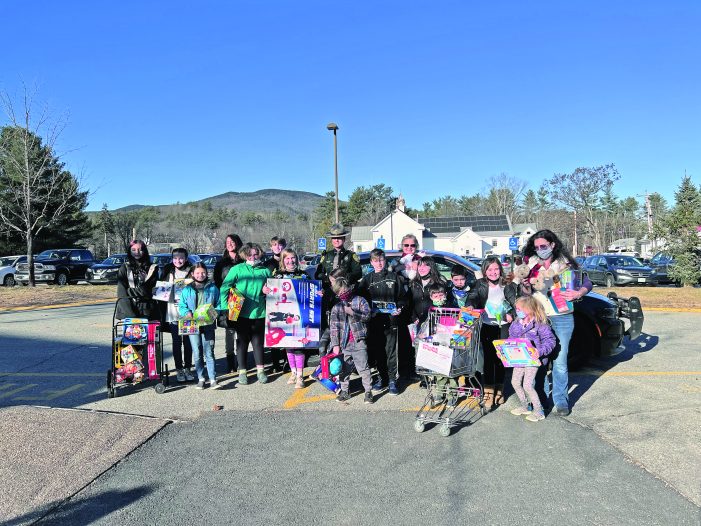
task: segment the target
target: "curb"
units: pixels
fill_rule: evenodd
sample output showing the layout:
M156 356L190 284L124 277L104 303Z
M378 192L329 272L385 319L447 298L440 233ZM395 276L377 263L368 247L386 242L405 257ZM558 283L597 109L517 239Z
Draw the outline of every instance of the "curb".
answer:
M13 312L24 311L43 310L63 308L107 304L116 302L116 298L112 299L108 299L70 303L47 305L22 306L18 307L4 307L0 308L0 312Z
M692 313L701 313L701 308L679 308L657 307L648 307L643 309L643 313L647 311L658 312L671 312Z

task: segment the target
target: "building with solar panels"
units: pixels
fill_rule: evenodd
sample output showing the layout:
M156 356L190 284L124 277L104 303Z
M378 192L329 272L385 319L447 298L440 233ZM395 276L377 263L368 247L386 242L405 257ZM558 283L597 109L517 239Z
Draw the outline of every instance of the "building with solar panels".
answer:
M485 216L409 217L400 206L374 226L356 226L352 228L351 239L354 251L361 252L384 246L385 250L398 249L403 235L412 234L419 240L420 247L424 249L445 251L461 255L484 257L491 254L504 255L511 254L509 240L513 237L518 238L518 249L522 249L527 239L537 230L534 224L512 224L506 215Z

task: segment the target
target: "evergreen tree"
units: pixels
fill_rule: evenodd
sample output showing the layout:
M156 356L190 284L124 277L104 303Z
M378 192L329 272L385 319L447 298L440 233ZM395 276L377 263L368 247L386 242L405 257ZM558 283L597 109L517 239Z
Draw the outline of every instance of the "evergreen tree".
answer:
M690 177L684 176L679 188L675 194L675 206L665 221L668 250L675 260L675 264L669 269L670 277L680 282L685 286L692 286L701 280L701 258L699 254L701 243L699 236L699 227L701 223L701 191L694 186Z

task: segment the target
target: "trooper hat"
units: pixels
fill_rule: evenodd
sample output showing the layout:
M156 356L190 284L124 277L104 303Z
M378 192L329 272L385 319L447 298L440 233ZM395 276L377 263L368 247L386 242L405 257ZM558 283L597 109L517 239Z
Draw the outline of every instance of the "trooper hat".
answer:
M335 238L339 238L348 236L351 233L346 230L342 224L336 223L331 226L329 232L326 233L326 237Z

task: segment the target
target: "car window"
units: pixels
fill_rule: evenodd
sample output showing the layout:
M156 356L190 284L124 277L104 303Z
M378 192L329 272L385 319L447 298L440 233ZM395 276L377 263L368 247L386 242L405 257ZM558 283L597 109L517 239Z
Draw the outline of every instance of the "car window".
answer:
M0 258L0 267L10 266L15 261L11 258L5 257L7 258Z
M87 250L82 250L81 253L81 257L83 261L89 261L93 259L91 252Z
M80 261L82 260L82 256L81 251L74 251L70 252L70 260L73 261Z

